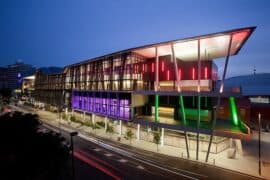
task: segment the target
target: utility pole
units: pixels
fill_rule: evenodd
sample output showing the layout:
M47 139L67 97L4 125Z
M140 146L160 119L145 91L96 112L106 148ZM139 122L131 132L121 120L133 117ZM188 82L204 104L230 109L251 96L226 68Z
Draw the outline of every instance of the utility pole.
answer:
M258 117L258 127L259 125L258 130L259 128L258 135L258 143L259 149L258 147L259 152L258 150L259 160L259 167L258 172L259 170L259 175L261 175L261 115L259 112Z
M75 132L71 132L70 135L70 140L71 146L70 147L72 155L71 153L72 157L71 158L72 163L71 161L72 165L72 179L75 180L75 173L74 158L74 147L73 140L73 136L77 136L78 134L78 132L74 131Z

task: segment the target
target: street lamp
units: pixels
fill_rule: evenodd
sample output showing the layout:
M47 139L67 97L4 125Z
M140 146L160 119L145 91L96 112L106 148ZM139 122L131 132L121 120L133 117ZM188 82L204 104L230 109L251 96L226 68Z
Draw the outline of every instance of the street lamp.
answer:
M259 172L259 175L261 175L261 141L260 143L261 139L261 115L259 112L258 117L258 127L259 125L258 130L259 128L258 135L258 143L259 149L258 147L259 162L259 170L258 168Z
M78 132L74 131L69 133L70 137L71 146L70 146L72 154L72 160L71 158L72 162L72 176L73 180L75 180L75 174L74 159L74 150L73 146L74 148L73 141L73 136L77 136L78 134Z

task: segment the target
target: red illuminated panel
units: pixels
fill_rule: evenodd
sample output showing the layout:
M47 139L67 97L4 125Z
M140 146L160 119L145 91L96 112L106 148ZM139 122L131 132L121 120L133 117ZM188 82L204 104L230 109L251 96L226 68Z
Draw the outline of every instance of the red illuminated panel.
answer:
M170 80L170 72L171 71L167 70L167 80Z
M204 78L207 79L208 77L208 71L207 67L204 67Z
M236 52L241 46L244 41L250 33L250 30L246 31L244 31L236 33L233 34L232 49L231 54L237 53Z
M138 73L138 65L136 64L134 69L135 73Z
M152 63L151 66L151 71L154 72L154 63Z
M142 71L145 72L145 64L143 64L142 67Z
M182 76L182 73L180 68L178 71L179 80L181 80Z
M164 61L162 61L161 66L162 73L164 70Z
M192 71L192 78L194 81L195 77L195 68L193 66Z

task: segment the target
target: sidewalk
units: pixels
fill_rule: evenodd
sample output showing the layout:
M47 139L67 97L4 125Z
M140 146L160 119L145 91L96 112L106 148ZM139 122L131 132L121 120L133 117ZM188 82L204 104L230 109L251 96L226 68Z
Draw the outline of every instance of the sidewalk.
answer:
M257 153L255 148L256 140L253 140L249 143L243 143L244 154L243 156L238 154L235 159L231 159L227 158L227 150L217 154L210 153L209 158L208 164L213 165L247 174L260 177L258 173L258 164ZM46 122L58 127L62 125L69 126L75 128L79 131L83 131L100 137L109 139L115 141L120 137L119 133L106 133L104 128L94 130L90 127L85 126L81 126L80 124L65 120L59 120L57 114L41 110L37 112L42 119L47 121ZM131 142L124 138L124 133L121 136L121 143L132 146L149 151L157 152L157 145L151 142L142 140L137 140L135 135ZM166 145L162 146L158 145L158 153L175 157L181 157L187 159L186 149ZM262 163L262 177L270 179L270 164ZM205 163L206 152L199 152L199 162ZM190 149L190 160L196 161L195 158L196 151ZM262 153L263 160L270 162L270 157L268 154ZM266 152L270 150L270 144L268 141L267 147L262 147L267 149L264 151ZM269 139L265 138L263 140L269 141ZM114 128L118 128L115 125ZM244 149L248 149L247 151Z

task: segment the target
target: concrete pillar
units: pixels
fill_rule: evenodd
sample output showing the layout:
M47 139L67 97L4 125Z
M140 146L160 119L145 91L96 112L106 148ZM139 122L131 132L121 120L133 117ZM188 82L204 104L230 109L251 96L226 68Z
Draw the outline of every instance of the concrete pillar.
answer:
M95 114L92 114L92 119L91 117L92 121L93 126L95 123Z
M242 144L240 139L235 139L236 148L237 152L241 155L243 155L243 151Z
M119 135L122 135L122 120L119 120Z
M233 146L233 139L231 137L229 140L229 148L232 148Z
M137 140L140 140L140 124L137 124Z
M108 121L107 117L104 117L105 125L105 133L107 130L107 119Z
M68 108L65 108L65 114L67 117L68 113Z
M161 143L161 147L164 146L164 128L161 128L161 142L160 140Z

